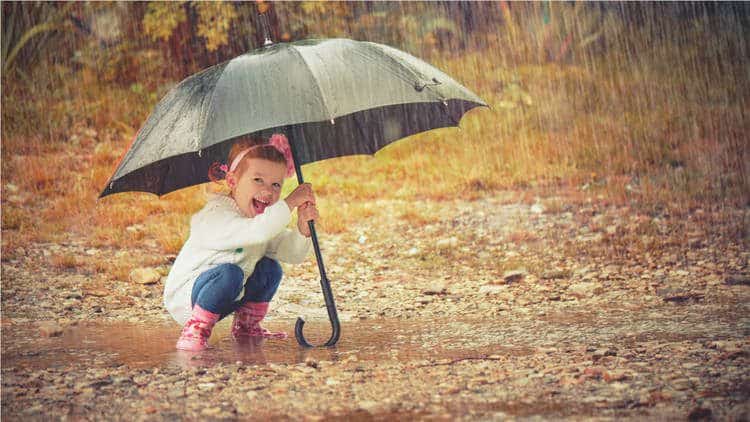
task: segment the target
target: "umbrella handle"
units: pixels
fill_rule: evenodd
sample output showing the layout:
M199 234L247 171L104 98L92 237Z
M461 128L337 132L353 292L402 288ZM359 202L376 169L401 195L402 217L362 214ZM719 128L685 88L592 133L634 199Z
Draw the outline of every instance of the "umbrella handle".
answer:
M321 276L320 283L328 314L332 327L332 333L330 338L323 346L329 347L334 345L338 342L340 335L340 325L334 300L329 281L326 275L325 269L319 245L315 228L314 221L309 221L308 224L310 231L317 263ZM295 141L302 142L304 135L302 131L298 127L288 128L292 135L292 140L290 143L290 148L299 185L303 185L304 181L299 159L294 147ZM295 325L295 337L300 346L307 347L314 347L304 338L303 331L305 321L299 316Z
M310 230L317 261L321 276L320 282L325 301L328 314L332 327L332 333L330 339L322 346L330 347L337 343L340 336L340 324L329 280L327 278L325 271L314 225L314 221L309 221L308 223ZM307 347L313 347L304 337L303 332L303 328L305 321L299 316L295 325L295 337L300 346Z

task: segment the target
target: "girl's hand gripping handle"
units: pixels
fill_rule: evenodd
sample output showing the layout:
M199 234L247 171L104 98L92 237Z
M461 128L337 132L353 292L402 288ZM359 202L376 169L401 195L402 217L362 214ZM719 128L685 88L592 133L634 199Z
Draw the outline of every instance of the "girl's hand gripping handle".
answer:
M307 183L304 183L298 187L284 199L291 211L308 202L315 205L315 199L311 184Z

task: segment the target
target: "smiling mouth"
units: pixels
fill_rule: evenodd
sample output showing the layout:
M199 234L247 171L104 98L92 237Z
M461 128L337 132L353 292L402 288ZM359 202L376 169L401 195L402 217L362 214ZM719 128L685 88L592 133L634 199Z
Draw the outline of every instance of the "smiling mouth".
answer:
M261 199L255 198L253 198L252 201L253 208L255 212L256 215L261 214L263 213L266 208L267 206L268 208L269 203Z

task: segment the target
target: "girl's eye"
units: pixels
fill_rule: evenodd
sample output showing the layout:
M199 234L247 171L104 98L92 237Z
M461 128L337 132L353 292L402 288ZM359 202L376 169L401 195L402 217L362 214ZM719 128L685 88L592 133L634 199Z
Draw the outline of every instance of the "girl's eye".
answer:
M275 191L276 189L277 191L281 190L281 185L278 183L273 183L273 185L272 185Z
M261 178L255 178L254 181L259 184L262 184L263 183L263 179Z

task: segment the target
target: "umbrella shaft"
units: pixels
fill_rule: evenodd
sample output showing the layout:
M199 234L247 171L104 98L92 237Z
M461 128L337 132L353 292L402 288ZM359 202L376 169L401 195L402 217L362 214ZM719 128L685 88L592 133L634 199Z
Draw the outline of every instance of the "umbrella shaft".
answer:
M315 227L314 220L308 222L317 263L321 277L320 282L330 320L334 327L334 334L328 345L334 345L338 339L339 323L335 303L329 281L327 277L319 244ZM292 135L292 141L290 145L296 173L299 185L305 184L303 175L297 154L295 150L294 144L297 139L305 139L302 131L298 128L292 128L290 131Z

